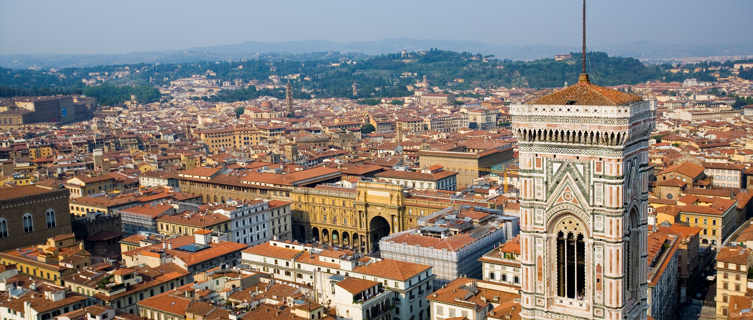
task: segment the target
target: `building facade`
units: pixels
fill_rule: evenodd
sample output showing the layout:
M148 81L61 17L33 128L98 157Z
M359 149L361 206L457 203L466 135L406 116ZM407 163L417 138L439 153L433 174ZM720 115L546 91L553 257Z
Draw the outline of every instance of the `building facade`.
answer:
M493 170L498 169L512 162L513 158L513 146L509 144L486 150L470 150L464 147L460 147L446 151L422 150L418 152L420 166L423 168L429 168L436 165L443 166L445 170L456 172L457 174L456 180L457 188L463 188L472 184L475 179L487 175Z
M509 240L499 247L488 252L479 259L482 264L482 280L507 285L520 291L520 279L521 269L519 255L520 257L520 236L514 238Z
M0 251L4 251L45 242L48 238L63 234L72 233L71 220L68 209L68 191L64 189L47 188L35 185L24 185L4 188L0 188Z
M746 248L740 248L722 247L717 255L716 264L717 275L716 286L716 319L727 319L729 315L730 303L730 297L735 296L745 296L748 289L748 275L749 269L753 264L753 250Z
M377 296L384 295L386 291L392 291L394 298L389 305L394 308L379 313L375 318L427 320L430 316L427 298L432 291L434 277L431 266L388 259L383 259L361 256L350 250L336 249L324 249L309 245L275 241L271 241L247 249L242 252L242 262L254 271L270 275L273 279L307 286L313 289L313 295L320 304L328 304L337 300L336 285L348 277L381 283L384 291L376 292ZM376 304L383 304L380 296Z
M482 266L479 258L498 244L517 235L519 230L517 217L504 216L501 210L462 206L443 209L420 219L417 228L389 235L380 240L380 254L384 258L433 266L437 282L434 286L438 287L460 277L469 277L482 278Z
M521 242L521 319L560 319L570 317L585 319L647 319L647 276L646 251L648 192L648 138L654 126L654 104L637 96L591 84L587 74L582 74L577 84L536 99L528 104L511 106L513 131L519 142Z

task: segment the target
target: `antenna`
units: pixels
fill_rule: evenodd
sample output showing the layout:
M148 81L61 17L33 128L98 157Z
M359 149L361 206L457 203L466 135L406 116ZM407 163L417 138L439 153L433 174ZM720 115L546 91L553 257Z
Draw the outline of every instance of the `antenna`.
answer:
M585 74L587 73L586 62L586 51L587 53L586 44L586 0L583 0L582 17L582 73Z

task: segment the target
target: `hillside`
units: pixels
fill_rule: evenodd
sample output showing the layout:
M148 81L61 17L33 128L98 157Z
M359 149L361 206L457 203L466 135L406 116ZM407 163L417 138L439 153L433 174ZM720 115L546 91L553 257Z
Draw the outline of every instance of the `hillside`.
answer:
M245 83L253 80L264 83L274 76L291 78L297 97L352 97L352 84L358 84L358 98L403 96L411 94L406 87L420 81L425 76L431 85L453 90L466 90L478 87L531 87L538 88L559 87L576 81L581 69L580 54L571 54L570 58L559 61L550 58L531 61L500 60L478 54L434 50L380 55L358 59L335 55L310 54L311 60L287 59L269 57L238 62L212 61L194 63L117 65L51 70L22 70L0 69L0 95L7 96L52 92L101 92L106 90L85 90L82 80L89 80L94 77L105 77L105 82L109 87L127 86L143 92L143 87L167 85L172 80L198 75L205 75L209 78L224 81L240 80ZM604 85L632 84L653 80L681 80L692 76L706 81L710 75L705 73L675 74L667 72L669 65L646 65L633 58L611 57L601 51L588 54L589 71L594 82ZM223 90L214 100L229 101L254 98L260 95L282 96L282 90L255 90L251 88L243 91Z

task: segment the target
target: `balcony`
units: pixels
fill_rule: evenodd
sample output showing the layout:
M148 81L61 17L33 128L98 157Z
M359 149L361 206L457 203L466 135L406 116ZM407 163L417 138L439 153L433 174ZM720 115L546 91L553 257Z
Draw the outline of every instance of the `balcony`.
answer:
M366 294L366 292L363 292L355 296L354 295L353 304L360 304L367 303L371 301L377 301L392 294L392 291L385 291L381 286L376 293L370 294Z

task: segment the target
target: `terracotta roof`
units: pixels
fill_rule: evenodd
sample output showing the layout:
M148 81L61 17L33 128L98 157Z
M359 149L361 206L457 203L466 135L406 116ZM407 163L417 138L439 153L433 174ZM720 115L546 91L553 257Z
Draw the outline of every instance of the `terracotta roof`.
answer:
M289 205L293 202L288 201L276 200L271 200L267 203L269 207L274 209L275 208L282 207L288 205Z
M753 297L747 296L741 296L731 295L729 298L729 307L728 320L753 320Z
M163 249L161 243L139 248L124 252L123 255L143 255L159 257L160 251L168 254L184 262L186 266L191 266L236 252L246 249L247 245L239 243L226 241L215 242L211 242L207 248L194 252L185 251L177 248L194 243L194 236L182 236L165 240L174 248L172 249Z
M491 303L502 303L519 299L519 295L511 292L501 291L502 287L498 286L497 284L475 279L465 278L459 278L447 284L448 285L430 294L427 298L429 301L443 304L475 309L477 311L485 310Z
M658 186L679 187L684 187L687 183L675 178L676 179L662 180L657 183Z
M741 242L752 241L753 239L753 223L749 222L746 222L747 226L742 229L737 236L732 242L736 243Z
M608 88L595 85L590 82L586 76L584 79L582 74L580 79L576 84L539 98L529 102L528 104L551 105L579 105L602 106L612 106L627 105L643 100L639 96Z
M677 172L684 175L694 179L699 176L704 172L704 167L695 163L691 162L685 162L678 164L674 165L667 168L657 175L661 175L672 172Z
M168 215L157 218L158 223L159 222L186 226L203 228L212 226L230 221L230 218L220 213L182 213L184 214Z
M430 181L438 181L445 178L452 176L457 175L457 173L449 171L442 171L434 173L413 172L409 171L387 170L376 174L375 177L382 178L403 179L407 180Z
M371 263L364 266L360 266L354 269L354 272L394 280L405 281L431 268L431 266L400 261L388 259L385 259L380 261Z
M343 280L337 283L337 287L338 286L344 289L354 295L360 293L378 285L378 282L362 279L348 277Z
M520 314L521 306L519 302L512 300L500 304L491 311L490 310L488 319L521 320Z
M361 164L357 164L355 165L351 165L343 166L340 170L343 174L352 175L359 175L357 176L363 175L374 172L380 171L384 169L383 167L375 165Z
M25 185L21 186L4 187L0 188L0 201L15 199L23 197L38 195L60 191L58 190L52 190L34 185Z
M520 254L520 237L518 234L517 236L504 243L500 248L500 251L503 252L516 254Z
M647 246L647 260L650 265L654 260L661 250L662 247L668 238L669 238L667 234L657 232L653 232L648 235Z
M148 238L144 235L140 234L134 234L132 235L131 235L122 239L121 242L134 243L138 244L141 241L146 239Z
M151 217L153 219L158 217L174 209L172 205L168 204L160 204L156 205L146 205L134 207L129 208L120 210L121 214L129 214L145 216Z
M658 231L671 233L679 236L680 238L685 239L693 237L698 236L702 230L700 227L696 227L679 224L672 224L668 227L659 226Z
M733 263L739 265L747 265L748 260L752 250L746 248L742 248L722 247L719 251L717 255L717 262Z
M163 312L183 316L192 300L188 298L175 295L171 292L168 292L144 299L138 302L138 305Z
M291 249L286 248L272 245L268 242L245 249L243 253L255 254L256 255L275 258L286 260L291 260L297 257L303 251Z
M211 177L217 174L221 169L221 168L198 167L190 169L186 170L185 170L178 173L180 175L187 176L210 177Z
M446 249L450 251L457 251L477 240L466 233L457 234L444 239L412 233L406 233L394 237L388 240L389 242L400 243L409 245L434 248L435 249Z
M244 302L260 301L267 298L278 297L275 299L284 299L288 297L298 297L302 295L299 289L294 287L278 283L268 284L260 282L255 285L251 286L239 291L237 291L231 294L228 300L233 301Z

